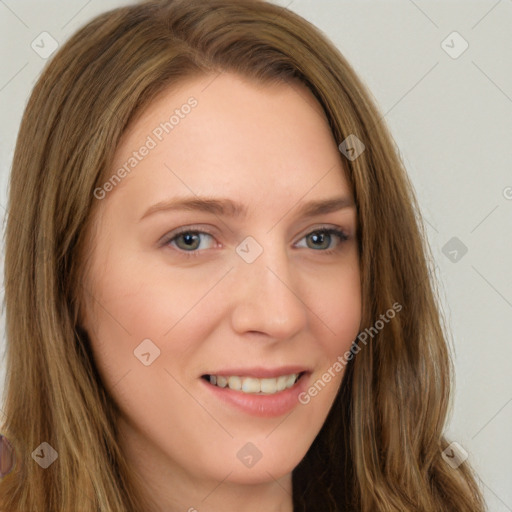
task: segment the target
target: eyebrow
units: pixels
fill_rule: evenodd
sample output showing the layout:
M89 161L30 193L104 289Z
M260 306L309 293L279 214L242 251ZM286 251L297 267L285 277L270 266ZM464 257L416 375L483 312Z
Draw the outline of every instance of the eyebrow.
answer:
M153 205L144 213L139 222L151 215L158 212L177 211L181 210L190 211L200 211L210 213L221 216L236 217L243 217L247 216L247 208L241 204L226 198L196 197L190 197L172 198ZM348 208L355 208L355 204L352 198L345 196L340 197L335 197L322 200L311 201L302 205L298 212L299 215L306 218L326 214Z

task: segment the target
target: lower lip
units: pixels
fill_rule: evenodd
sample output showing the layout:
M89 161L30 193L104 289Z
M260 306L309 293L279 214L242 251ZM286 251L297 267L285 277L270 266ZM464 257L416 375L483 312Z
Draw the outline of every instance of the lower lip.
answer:
M296 406L300 404L298 396L307 388L307 381L310 373L305 373L301 377L292 387L274 394L264 395L245 393L241 391L233 390L227 387L223 388L211 384L203 378L201 380L208 390L221 400L250 415L261 417L277 417L285 414L293 410Z

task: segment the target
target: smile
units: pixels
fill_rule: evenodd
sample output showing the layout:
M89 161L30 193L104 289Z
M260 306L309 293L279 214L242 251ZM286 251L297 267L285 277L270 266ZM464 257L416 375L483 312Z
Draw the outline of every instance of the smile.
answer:
M250 394L271 395L293 387L295 384L305 372L283 375L273 378L260 378L245 376L206 375L202 377L215 387L228 388L232 390Z

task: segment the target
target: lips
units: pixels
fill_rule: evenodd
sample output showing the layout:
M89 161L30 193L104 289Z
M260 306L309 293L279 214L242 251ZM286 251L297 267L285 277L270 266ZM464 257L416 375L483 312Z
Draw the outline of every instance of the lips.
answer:
M206 392L214 401L211 406L216 408L216 402L227 404L229 408L234 408L252 416L267 417L277 417L288 413L300 404L299 396L310 384L311 370L302 366L288 366L272 369L260 367L256 368L233 368L224 370L212 371L212 373L202 375L200 380Z
M235 368L217 371L202 376L202 378L214 386L240 392L254 394L274 394L293 387L296 383L308 370L301 366L285 366L287 367L273 368L256 367L250 368Z

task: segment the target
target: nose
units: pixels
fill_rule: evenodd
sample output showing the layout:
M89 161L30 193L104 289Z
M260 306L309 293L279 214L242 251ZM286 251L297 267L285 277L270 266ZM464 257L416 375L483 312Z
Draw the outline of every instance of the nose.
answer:
M299 277L284 247L272 248L265 247L262 253L251 264L237 256L236 268L232 275L234 291L231 296L232 304L232 327L238 334L253 333L261 333L274 340L291 338L307 326L308 316L308 308L301 294Z

